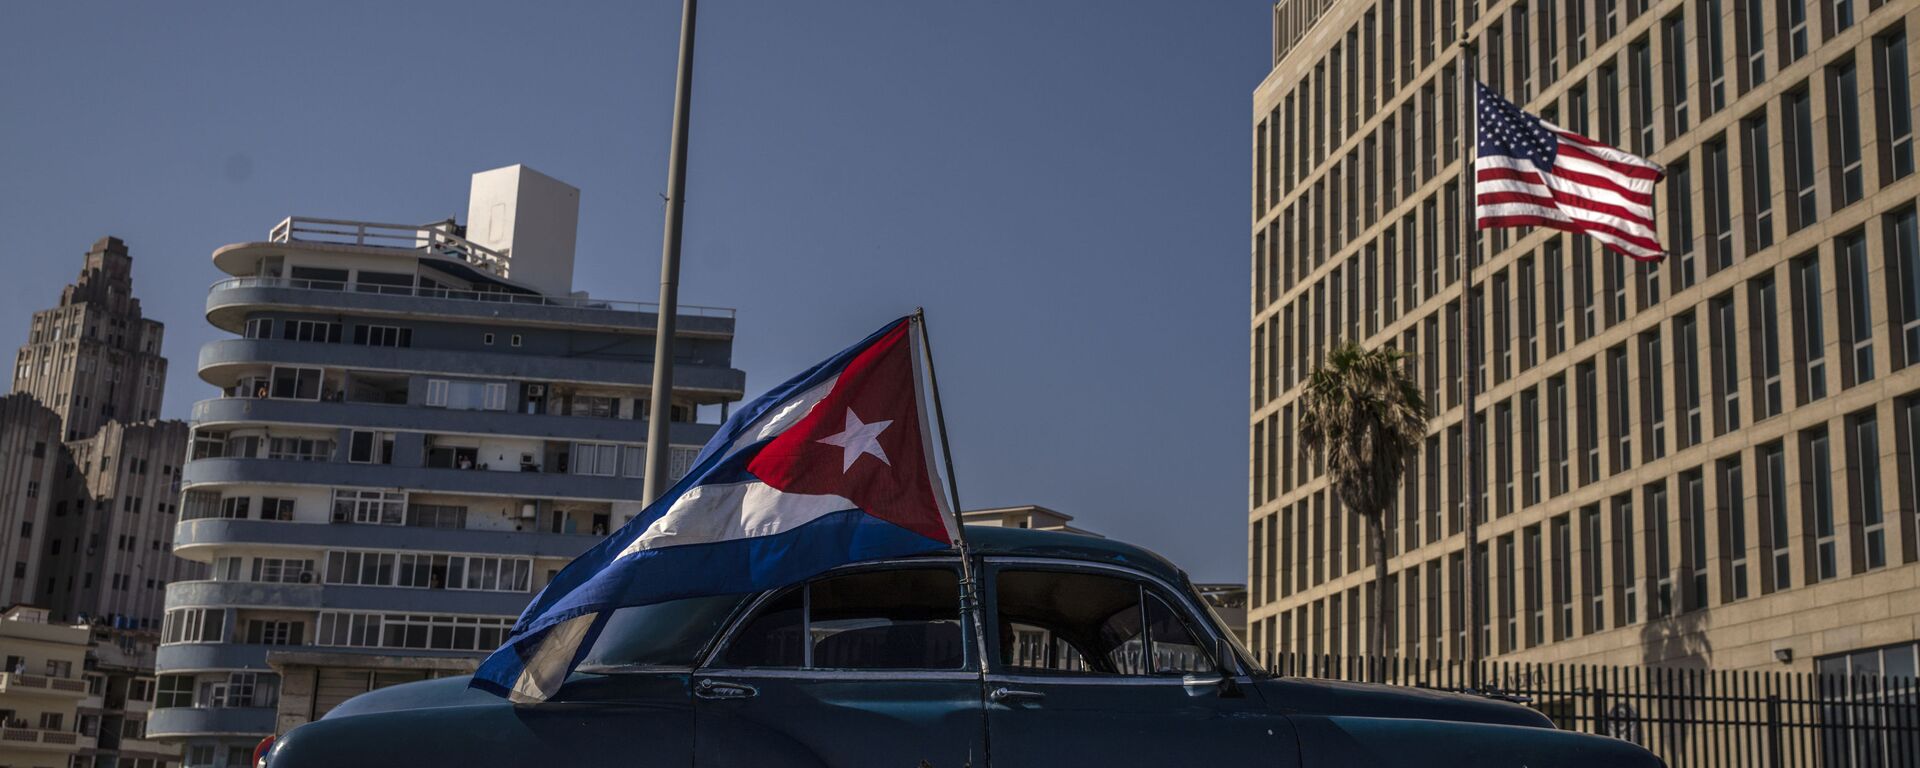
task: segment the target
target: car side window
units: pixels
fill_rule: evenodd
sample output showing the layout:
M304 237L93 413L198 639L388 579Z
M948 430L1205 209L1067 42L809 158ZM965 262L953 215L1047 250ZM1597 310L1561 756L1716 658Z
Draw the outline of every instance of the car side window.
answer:
M767 601L739 627L718 659L717 666L745 668L798 668L856 670L955 670L965 666L964 640L960 622L958 576L953 568L935 567L871 571L819 579L788 590Z
M1160 595L1133 580L1115 576L1073 571L1003 570L996 577L999 650L1000 664L1012 671L1104 675L1176 675L1212 671L1213 663L1188 626Z

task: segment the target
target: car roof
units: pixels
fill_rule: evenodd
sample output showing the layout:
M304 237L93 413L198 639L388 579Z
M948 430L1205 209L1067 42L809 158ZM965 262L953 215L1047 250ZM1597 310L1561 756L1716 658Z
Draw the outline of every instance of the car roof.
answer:
M1184 586L1187 582L1185 574L1165 558L1147 549L1111 539L1063 532L994 526L966 525L964 531L969 547L976 554L986 556L1011 556L1051 558L1130 566L1176 585Z

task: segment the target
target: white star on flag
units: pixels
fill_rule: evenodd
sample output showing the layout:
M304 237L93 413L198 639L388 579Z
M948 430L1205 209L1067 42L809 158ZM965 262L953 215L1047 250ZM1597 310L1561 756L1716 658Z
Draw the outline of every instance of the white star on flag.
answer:
M890 467L890 462L878 441L878 436L890 426L892 420L883 420L871 423L863 423L852 410L848 409L845 419L843 432L819 439L818 442L843 448L843 473L849 470L861 455L869 453Z

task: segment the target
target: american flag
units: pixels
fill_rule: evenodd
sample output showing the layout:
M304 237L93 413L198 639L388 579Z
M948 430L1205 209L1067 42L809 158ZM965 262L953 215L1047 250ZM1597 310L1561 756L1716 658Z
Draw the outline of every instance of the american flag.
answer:
M1639 261L1658 261L1664 256L1654 227L1653 188L1665 176L1661 167L1643 158L1565 130L1512 104L1482 83L1477 86L1478 131L1475 196L1479 229L1540 226L1588 235L1610 249Z

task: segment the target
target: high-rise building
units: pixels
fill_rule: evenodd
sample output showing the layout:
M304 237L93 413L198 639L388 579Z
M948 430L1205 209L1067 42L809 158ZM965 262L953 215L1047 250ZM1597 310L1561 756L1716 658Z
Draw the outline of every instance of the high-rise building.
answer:
M161 355L164 327L160 322L143 317L139 300L132 295L132 259L125 243L116 237L103 237L86 253L80 276L64 289L58 306L33 313L30 341L17 351L13 390L34 395L41 403L60 414L67 441L89 437L108 422L140 422L159 418L168 362Z
M23 495L6 498L15 512L0 521L0 547L8 538L16 541L9 577L17 582L13 598L48 609L56 622L101 622L123 630L158 632L166 582L200 573L200 567L170 556L178 474L187 445L185 422L157 420L165 386L166 360L160 355L164 325L143 316L132 285L132 256L122 240L105 236L84 255L80 276L63 290L58 307L35 312L27 341L17 352L6 418L0 425L0 484L18 474Z
M184 744L187 766L245 766L258 740L318 717L348 697L383 685L471 671L560 567L641 510L656 307L602 299L571 291L578 190L520 165L475 174L466 226L448 222L416 227L291 217L273 228L267 240L222 246L212 260L229 277L212 285L205 305L208 322L233 335L201 349L197 371L219 394L195 405L175 552L212 567L211 579L170 584L151 735ZM743 394L744 374L731 367L732 310L680 307L670 434L673 472L683 473L727 409Z
M1396 656L1459 658L1471 630L1492 658L1913 674L1920 605L1920 509L1920 230L1916 226L1914 119L1920 67L1909 47L1920 21L1916 0L1283 0L1273 5L1273 67L1252 100L1250 637L1260 652L1365 653L1370 589L1385 588L1389 647ZM1645 265L1601 249L1590 239L1543 229L1486 231L1474 266L1479 358L1463 367L1462 149L1456 119L1469 102L1460 77L1462 34L1478 42L1478 78L1534 114L1665 166L1654 204L1668 258ZM1303 454L1297 428L1302 382L1334 345L1350 341L1400 348L1435 415L1388 522L1389 582L1374 585L1364 525L1330 491L1322 460ZM1476 621L1465 617L1463 499L1474 493L1481 511ZM1479 383L1474 446L1463 445L1464 376ZM1481 478L1466 477L1462 456L1480 455Z

